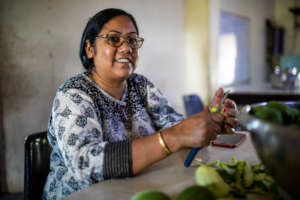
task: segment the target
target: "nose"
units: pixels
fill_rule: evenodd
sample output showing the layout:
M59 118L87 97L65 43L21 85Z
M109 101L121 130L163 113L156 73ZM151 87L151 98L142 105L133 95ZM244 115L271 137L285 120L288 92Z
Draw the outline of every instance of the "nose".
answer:
M126 40L125 39L119 48L120 52L124 53L128 53L126 54L131 53L133 52L132 46L131 48L130 46Z

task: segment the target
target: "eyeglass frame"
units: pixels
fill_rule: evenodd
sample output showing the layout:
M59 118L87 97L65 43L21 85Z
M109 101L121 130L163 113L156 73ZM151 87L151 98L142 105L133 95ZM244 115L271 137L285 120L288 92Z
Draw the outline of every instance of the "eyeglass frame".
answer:
M123 45L124 42L126 41L129 46L134 49L138 49L142 47L144 40L145 39L141 37L137 37L134 39L137 39L137 42L141 41L141 44L136 48L132 47L129 43L128 38L129 40L128 36L127 38L120 36L118 37L123 38L123 40L120 44L119 46L114 46L112 45L108 42L109 45L113 47L117 48ZM95 39L100 38L107 39L110 34L111 33L107 33L107 34L100 35L95 37ZM130 39L132 39L131 37Z

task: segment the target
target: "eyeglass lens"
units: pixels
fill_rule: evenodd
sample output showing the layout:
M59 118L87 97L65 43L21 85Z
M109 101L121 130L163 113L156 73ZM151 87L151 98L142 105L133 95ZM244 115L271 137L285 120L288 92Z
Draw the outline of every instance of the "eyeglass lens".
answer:
M142 43L141 39L135 36L127 36L126 38L119 36L121 35L115 34L107 34L107 36L106 37L109 44L115 47L118 47L122 45L125 40L130 46L130 47L135 48L140 48L142 44Z

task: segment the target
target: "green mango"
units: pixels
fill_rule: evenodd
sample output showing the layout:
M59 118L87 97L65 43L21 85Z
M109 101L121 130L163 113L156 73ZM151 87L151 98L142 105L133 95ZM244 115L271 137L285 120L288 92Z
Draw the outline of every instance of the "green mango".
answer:
M171 200L171 198L169 196L162 192L153 190L145 190L147 191L143 191L136 194L130 199L132 200Z
M194 185L195 186L191 186L183 190L176 199L177 200L215 200L215 198L212 192L211 192L207 189L205 187Z
M281 102L275 101L269 101L267 105L268 108L276 109L276 110L280 111L281 114L283 119L283 124L286 125L292 124L296 122L298 116L300 116L300 111L296 109L288 107L288 106Z
M281 112L275 109L267 107L265 107L259 110L255 113L255 116L258 118L268 121L278 124L282 125L283 123L283 118Z
M281 112L281 113L285 113L286 111L289 107L287 106L283 103L276 101L270 101L267 103L267 107L270 108L272 108L277 110Z
M197 185L204 187L205 187L211 191L214 195L216 197L225 197L229 195L231 189L229 185L224 181L220 175L213 167L206 165L200 165L202 166L198 167L195 173L195 177Z

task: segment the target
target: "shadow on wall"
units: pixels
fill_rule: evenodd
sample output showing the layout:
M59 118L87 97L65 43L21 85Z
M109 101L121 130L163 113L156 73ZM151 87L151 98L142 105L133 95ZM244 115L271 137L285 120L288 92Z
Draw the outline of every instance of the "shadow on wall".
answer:
M9 26L5 26L0 32L0 58L1 62L0 71L0 164L0 192L9 192L7 180L7 170L6 168L7 164L5 155L9 144L6 144L6 134L4 127L5 119L12 115L20 112L28 105L31 98L39 93L38 88L32 83L32 74L29 67L25 63L31 64L27 60L35 61L35 56L27 47L26 40L19 35L12 25Z
M8 192L7 180L6 173L6 165L5 150L6 148L4 131L3 124L4 124L3 117L3 97L4 99L3 89L5 82L3 81L5 76L4 69L6 67L5 64L6 52L4 47L6 46L4 39L5 32L2 29L0 32L0 58L2 62L1 61L0 72L0 121L0 164L1 162L0 169L0 194L3 193Z
M8 192L7 182L6 173L6 167L5 150L6 145L5 143L5 139L3 125L2 102L2 94L0 97L0 164L1 162L0 169L0 193ZM0 77L1 79L1 74ZM1 90L0 93L1 95Z
M5 141L3 125L3 110L2 97L3 99L2 90L2 86L3 84L1 82L0 89L0 164L1 162L0 169L0 193L3 193L8 191L6 175L6 171L5 146ZM0 55L2 55L6 52L2 52L4 51L3 45L4 47L3 43L2 30L0 33ZM0 80L2 80L3 75L4 74L0 73ZM0 69L4 68L2 67L4 66L0 66ZM0 59L3 60L3 58Z
M5 108L5 114L8 114L18 112L23 107L27 100L28 100L39 93L38 87L34 85L32 81L32 67L34 61L37 55L33 53L32 49L25 38L22 38L21 34L17 33L17 29L16 31L12 25L4 27L0 34L0 52L1 66L0 70L1 76L1 97L6 97L2 101ZM9 106L4 105L9 101Z

